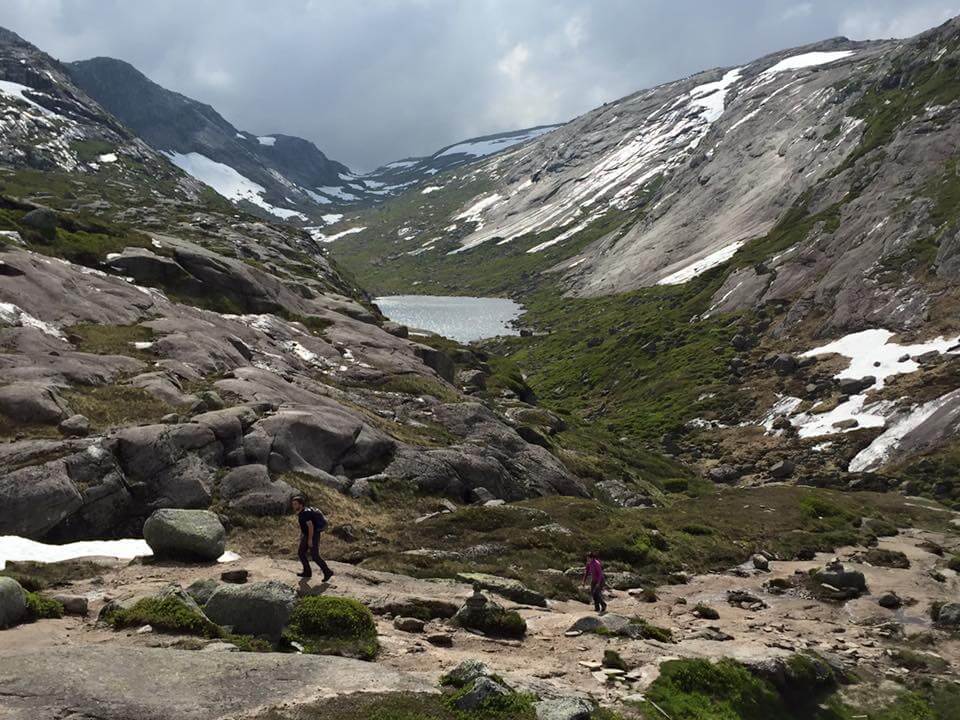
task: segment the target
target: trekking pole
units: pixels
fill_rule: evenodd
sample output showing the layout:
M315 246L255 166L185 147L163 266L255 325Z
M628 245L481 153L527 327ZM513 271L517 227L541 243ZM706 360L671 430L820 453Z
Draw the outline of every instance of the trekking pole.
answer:
M647 698L647 702L648 702L665 717L669 720L672 720L671 716L665 712L662 708L653 701Z

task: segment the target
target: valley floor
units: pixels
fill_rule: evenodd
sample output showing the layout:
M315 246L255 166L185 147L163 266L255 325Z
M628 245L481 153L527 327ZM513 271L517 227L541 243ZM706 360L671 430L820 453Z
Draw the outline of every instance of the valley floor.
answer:
M842 688L840 696L864 711L881 706L918 679L955 681L960 667L960 637L933 629L928 612L931 603L956 600L960 579L930 548L960 549L956 534L912 528L880 540L877 548L905 554L909 568L872 566L864 558L865 547L845 547L809 560L772 560L766 572L749 563L721 572L691 576L687 583L648 588L655 593L612 591L607 618L639 618L668 630L676 642L628 639L607 633L569 632L578 619L593 615L589 606L576 600L550 600L544 608L497 600L519 611L529 626L524 640L501 640L457 628L445 620L430 620L422 634L397 630L389 609L411 604L462 604L472 591L469 585L451 580L420 579L333 562L336 574L330 583L300 582L297 593L355 597L375 611L381 652L374 663L325 656L225 652L222 642L136 629L117 631L95 621L106 602L153 594L172 582L185 587L200 579L217 579L222 571L243 568L253 581L275 580L295 586L297 563L288 558L250 555L227 564L189 565L149 561L107 562L58 590L89 599L89 616L42 620L0 633L0 706L3 718L72 717L104 720L245 717L274 708L270 717L341 717L322 698L338 695L340 704L354 693L406 693L413 697L437 692L439 677L466 659L479 658L517 690L545 697L583 696L631 717L645 712L641 700L658 676L661 663L676 658L731 659L755 665L809 650L828 660L835 670L858 676L858 682ZM835 558L865 576L870 593L844 603L818 601L803 589L771 590ZM751 610L727 604L730 591L746 591L766 606ZM607 650L615 650L630 670L607 675L599 665ZM903 609L889 610L877 605L879 596L892 591L905 601ZM700 619L693 610L704 605L718 610L717 620ZM450 638L450 647L438 647L425 639L440 634ZM952 525L960 525L960 516L952 512Z

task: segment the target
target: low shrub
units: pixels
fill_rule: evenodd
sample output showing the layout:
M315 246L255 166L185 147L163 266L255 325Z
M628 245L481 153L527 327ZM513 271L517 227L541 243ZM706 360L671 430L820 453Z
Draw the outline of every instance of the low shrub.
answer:
M51 598L48 598L36 592L26 591L25 596L29 622L41 619L56 619L63 617L64 607L60 602Z
M292 613L286 636L288 640L301 644L306 652L316 654L332 654L369 660L375 657L379 649L375 621L369 609L358 601L350 598L319 596L307 596L298 602Z
M175 597L152 597L140 599L129 608L119 608L110 612L106 617L107 622L116 629L139 626L149 625L156 630L196 635L208 638L221 638L226 635L222 628Z

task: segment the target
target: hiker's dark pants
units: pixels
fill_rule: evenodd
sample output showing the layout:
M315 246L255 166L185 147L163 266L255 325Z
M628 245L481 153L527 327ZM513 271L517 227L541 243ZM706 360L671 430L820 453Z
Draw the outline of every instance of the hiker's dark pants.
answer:
M319 554L319 534L314 534L312 545L308 543L308 539L306 535L301 535L298 553L298 556L303 566L303 572L308 575L312 573L309 562L310 558L317 564L325 575L329 575L332 572Z
M591 595L595 606L595 610L599 612L606 609L606 602L604 601L602 592L603 588L603 583L597 582L591 582Z

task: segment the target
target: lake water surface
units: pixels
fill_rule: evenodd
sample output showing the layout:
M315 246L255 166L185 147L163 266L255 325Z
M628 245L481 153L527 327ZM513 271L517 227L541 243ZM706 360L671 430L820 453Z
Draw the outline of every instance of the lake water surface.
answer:
M511 321L522 315L523 307L512 300L501 298L402 295L378 297L375 301L383 313L391 320L409 327L427 330L464 343L502 335L517 335L518 331L511 326Z

